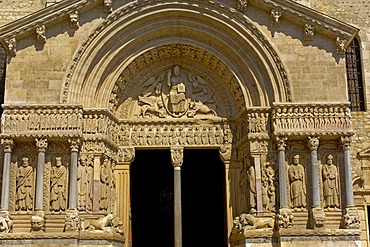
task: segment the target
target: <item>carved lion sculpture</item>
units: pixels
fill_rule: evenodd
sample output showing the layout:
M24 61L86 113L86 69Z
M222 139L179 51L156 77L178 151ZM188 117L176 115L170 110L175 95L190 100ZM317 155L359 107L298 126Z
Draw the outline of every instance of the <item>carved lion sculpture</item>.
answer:
M81 227L82 230L87 230L91 231L100 230L105 231L109 228L110 229L113 225L112 226L114 217L115 218L113 214L108 214L107 216L99 218L100 219L86 219L82 222Z
M244 213L234 219L234 226L233 231L239 233L240 233L244 232L248 230L261 229L273 228L274 226L274 218L268 218L270 219L262 218L258 218L251 214L248 214Z

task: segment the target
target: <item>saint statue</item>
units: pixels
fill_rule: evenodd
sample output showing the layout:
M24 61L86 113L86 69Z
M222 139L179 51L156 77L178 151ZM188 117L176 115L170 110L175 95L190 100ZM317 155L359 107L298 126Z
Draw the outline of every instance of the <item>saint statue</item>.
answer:
M256 210L256 197L255 199L256 193L256 186L255 173L254 166L252 165L250 165L247 171L248 180L249 190L249 201L250 211L252 211L252 212Z
M18 168L16 176L16 210L19 211L32 211L33 199L33 192L34 176L33 169L30 165L29 162L29 158L23 156L22 161L22 166Z
M80 162L78 168L77 178L78 192L78 210L84 210L86 209L86 205L88 186L88 181L87 164L86 157L81 157Z
M306 194L305 177L305 173L304 168L299 162L300 156L296 154L293 158L293 164L291 164L288 170L289 179L290 183L290 194L293 208L299 208L303 209L306 205Z
M62 165L62 161L61 157L56 157L55 160L55 166L53 167L52 168L50 176L51 178L51 183L50 190L51 188L50 197L50 207L51 211L57 212L64 211L66 207L66 186L65 186L67 178L67 169Z
M323 183L323 193L325 205L325 208L332 207L337 208L339 207L339 203L338 182L338 174L336 165L333 164L333 157L334 156L330 155L327 158L327 163L323 165L322 169Z
M100 175L100 182L99 186L100 200L100 209L105 210L107 210L109 205L108 199L109 191L109 159L105 158L102 165L101 164Z

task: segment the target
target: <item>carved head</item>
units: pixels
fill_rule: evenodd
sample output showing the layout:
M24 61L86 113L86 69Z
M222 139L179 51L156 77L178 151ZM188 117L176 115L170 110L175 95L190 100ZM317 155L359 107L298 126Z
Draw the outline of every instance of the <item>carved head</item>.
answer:
M300 164L299 163L300 156L298 155L294 155L293 158L293 164L298 165L296 164Z
M328 165L332 165L333 163L333 156L332 155L328 155L327 159L327 163Z
M29 164L29 158L27 157L23 157L22 159L22 163L23 167L27 167Z
M56 164L54 164L58 167L60 167L62 165L62 161L61 157L57 157L55 158Z

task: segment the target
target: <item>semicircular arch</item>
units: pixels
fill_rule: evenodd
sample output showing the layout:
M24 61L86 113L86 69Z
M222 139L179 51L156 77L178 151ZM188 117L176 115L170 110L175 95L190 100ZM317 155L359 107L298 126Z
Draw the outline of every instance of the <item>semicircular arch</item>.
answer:
M93 107L117 109L122 101L121 92L129 86L133 88L132 80L138 79L143 80L148 79L150 71L162 64L164 69L179 63L189 71L195 71L203 77L207 77L207 73L213 73L218 76L208 76L208 80L215 80L214 84L223 83L227 86L221 86L221 91L226 90L226 95L231 95L232 99L227 107L232 108L234 117L241 109L257 106L268 106L275 102L283 102L290 101L291 97L287 74L281 61L272 46L257 28L244 16L240 13L228 12L231 17L226 15L221 7L216 5L211 6L191 5L183 3L167 3L144 5L137 3L122 8L113 13L86 41L77 53L65 79L65 84L62 101L66 103L81 104L85 107ZM145 65L147 77L138 77ZM131 84L127 84L127 80L131 80ZM203 66L203 71L198 69Z

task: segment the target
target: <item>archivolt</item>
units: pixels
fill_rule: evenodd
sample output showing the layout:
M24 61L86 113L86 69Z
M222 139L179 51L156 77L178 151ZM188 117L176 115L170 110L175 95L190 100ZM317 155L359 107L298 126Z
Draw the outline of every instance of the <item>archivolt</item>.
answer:
M239 109L257 106L268 106L275 102L283 102L290 101L290 90L285 70L277 54L262 33L244 16L236 10L230 11L218 4L208 5L181 3L150 3L139 1L123 7L115 12L91 34L77 53L66 75L65 84L62 101L68 103L81 104L85 107L109 108L109 105L115 104L113 97L117 97L117 85L121 83L126 73L140 73L140 70L135 70L138 66L138 61L145 61L145 54L150 54L158 47L178 45L193 47L214 58L213 63L219 64L222 68L226 68L225 73L232 76L226 82L235 102L241 102L238 95L242 95L244 107L237 103L234 108ZM211 67L213 71L216 66L210 62L206 66ZM192 59L198 59L195 54Z

